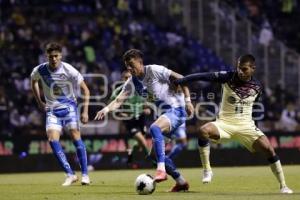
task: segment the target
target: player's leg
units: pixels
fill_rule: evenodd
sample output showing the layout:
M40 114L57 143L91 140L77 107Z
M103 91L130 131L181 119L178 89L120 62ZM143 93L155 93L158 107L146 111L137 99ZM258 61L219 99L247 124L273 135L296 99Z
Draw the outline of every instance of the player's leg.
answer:
M146 139L141 131L140 131L136 129L137 130L134 134L133 138L137 141L137 144L134 144L131 149L129 147L127 151L128 152L128 156L127 163L128 164L132 163L133 157L133 155L136 149L138 149L142 148L143 154L144 152L145 157L148 156L149 152L147 145L147 143Z
M69 129L69 132L73 141L73 143L76 149L77 158L78 158L81 169L82 176L81 183L83 185L88 185L90 184L90 180L88 175L87 158L87 154L85 145L81 138L80 131L77 129Z
M167 174L171 176L176 182L175 186L172 187L169 191L169 192L173 192L188 191L189 187L189 185L188 183L180 173L177 169L173 161L167 156L165 156L165 167ZM150 158L152 162L156 164L156 159L154 153L153 154L154 150L153 147L150 153Z
M154 149L155 154L157 162L157 170L154 179L158 182L166 180L167 178L166 170L165 165L165 143L163 135L163 132L169 132L170 130L170 122L167 117L161 116L150 126L150 132L152 137Z
M59 141L61 130L62 132L62 121L54 115L53 115L51 111L48 111L46 115L46 130L49 143L51 147L53 153L58 161L59 164L66 174L67 176L64 183L63 182L62 186L68 186L77 181L78 179L71 167L68 161L61 145Z
M288 188L286 184L284 174L281 163L279 158L276 154L267 137L266 136L262 136L260 137L254 141L253 145L253 149L258 152L261 152L268 160L270 164L270 167L274 175L278 181L280 185L280 192L283 193L293 193L293 191Z
M133 153L136 147L137 148L142 148L142 150L145 156L146 156L149 154L149 150L147 146L147 142L145 137L144 136L146 128L145 125L145 119L143 115L142 115L137 119L131 120L126 123L126 125L129 129L130 127L130 136L134 136L133 137L137 142L138 143L133 146L131 151L128 151L128 163L132 162Z
M147 142L145 137L141 131L138 131L134 136L135 139L138 143L139 147L141 147L145 156L149 154L149 151L147 146Z
M175 130L174 134L176 138L176 143L172 148L168 155L168 156L170 159L174 159L177 155L185 149L186 149L187 145L187 141L186 132L185 123L183 124Z
M84 143L81 138L81 134L79 130L79 118L77 110L76 105L70 105L68 114L64 119L65 126L68 130L71 137L73 141L73 143L76 149L77 158L78 158L81 169L82 176L81 179L81 184L84 185L88 185L90 184L90 180L88 175L87 156L86 148Z
M210 148L209 139L218 140L220 139L220 135L218 129L215 124L210 122L206 124L201 127L200 128L198 132L198 141L200 158L203 169L203 173L202 182L205 183L210 183L212 179L213 175L213 173L210 164Z
M60 131L53 129L48 129L47 132L48 140L50 144L52 150L55 156L59 163L59 164L63 169L67 175L68 176L72 176L75 174L66 158L65 154L59 141L60 135Z
M176 182L176 184L168 191L171 192L175 192L188 191L189 189L189 184L179 172L176 168L176 166L173 160L187 145L187 141L185 129L185 123L181 125L176 129L171 132L171 138L175 139L176 140L176 144L175 144L170 152L166 157L165 161L166 165L167 173L172 176L172 177Z
M186 121L186 112L184 108L180 107L177 108L172 108L168 110L153 123L150 128L150 132L152 136L154 145L154 149L156 154L157 160L157 170L155 178L158 182L162 181L167 179L167 176L165 172L165 144L164 139L162 133L169 133L173 130L175 130Z

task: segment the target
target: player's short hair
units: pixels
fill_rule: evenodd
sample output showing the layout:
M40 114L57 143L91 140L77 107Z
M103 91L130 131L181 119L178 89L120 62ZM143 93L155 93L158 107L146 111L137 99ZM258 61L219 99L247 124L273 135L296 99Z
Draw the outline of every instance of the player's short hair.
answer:
M47 44L46 47L46 53L51 53L49 52L55 51L62 52L62 48L61 44L60 44L56 42L51 42Z
M124 62L128 61L132 58L141 58L141 59L143 58L143 54L140 50L136 49L131 49L127 51L126 51L123 56L123 60Z
M237 61L238 63L243 64L247 62L249 62L253 64L255 64L255 57L253 55L249 54L245 54L245 55L240 56Z

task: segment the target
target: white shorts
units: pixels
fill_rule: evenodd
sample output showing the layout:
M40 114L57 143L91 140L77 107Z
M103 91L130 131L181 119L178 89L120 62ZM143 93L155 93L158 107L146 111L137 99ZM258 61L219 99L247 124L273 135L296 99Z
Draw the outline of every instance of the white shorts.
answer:
M65 127L68 129L75 129L79 130L79 120L77 108L75 105L70 105L70 106L66 108L56 109L50 110L46 112L46 131L50 130L48 129L53 129L61 132L63 127Z

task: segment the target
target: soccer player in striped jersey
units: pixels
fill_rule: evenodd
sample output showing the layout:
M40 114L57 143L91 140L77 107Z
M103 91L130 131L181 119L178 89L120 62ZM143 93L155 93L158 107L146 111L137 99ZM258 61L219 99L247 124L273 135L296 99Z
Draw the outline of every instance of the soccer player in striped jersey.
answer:
M240 57L237 61L236 71L225 71L210 73L198 73L189 75L175 82L181 85L184 85L193 81L208 81L221 83L223 93L219 112L216 121L207 123L200 128L198 132L199 140L199 148L202 165L204 169L203 178L203 183L207 183L211 181L213 173L212 172L209 160L209 139L218 142L223 142L227 140L233 140L237 141L247 148L251 152L260 152L265 156L269 163L272 171L279 183L281 193L293 193L293 191L287 187L284 175L280 161L268 139L261 130L257 128L252 117L253 104L258 98L262 90L261 84L253 78L256 66L255 65L255 59L252 55L248 54Z
M82 174L81 181L82 185L89 185L90 181L87 168L87 158L85 145L81 139L81 136L79 128L79 115L77 106L76 93L79 88L82 90L83 98L83 110L81 114L81 123L88 123L88 118L89 90L84 81L83 77L74 67L67 63L61 61L62 57L62 46L57 43L53 42L46 45L46 54L48 62L39 65L33 69L31 76L31 87L34 95L39 107L46 113L46 129L48 140L54 154L67 176L62 186L69 186L78 180L67 159L59 141L62 130L65 126L71 136L76 149L77 156L80 164ZM42 100L39 86L41 84L46 103Z
M119 108L128 97L135 92L147 99L147 101L154 102L160 107L164 107L166 112L160 116L150 127L150 132L153 140L153 144L157 162L157 168L154 179L157 183L167 179L166 167L170 166L175 167L175 166L172 160L165 156L165 144L163 134L169 136L174 133L174 131L186 121L187 112L189 116L193 113L194 109L191 103L189 91L187 87L182 87L180 91L171 82L182 77L182 76L170 70L163 66L157 65L143 65L143 56L142 52L136 49L131 49L126 52L123 57L123 60L127 69L132 75L132 77L126 81L121 92L114 101L98 112L95 118L97 120L101 119L109 112ZM181 175L180 177L178 177L180 184L184 185L186 182Z
M122 112L117 114L124 118L123 122L128 130L128 134L136 140L139 143L131 148L133 149L136 147L141 147L145 155L147 156L149 152L147 145L146 140L144 136L146 133L145 116L151 114L151 110L148 104L142 96L136 94L131 96L123 103L122 108ZM181 151L185 149L187 145L186 128L185 122L176 129L173 135L173 140L175 140L176 144L174 144L171 150L168 154L169 159L174 159L178 155L179 155ZM114 100L121 91L123 87L123 83L115 89L112 94L110 100ZM126 82L131 76L130 71L124 70L121 75L122 81ZM132 150L128 150L128 163L132 163Z

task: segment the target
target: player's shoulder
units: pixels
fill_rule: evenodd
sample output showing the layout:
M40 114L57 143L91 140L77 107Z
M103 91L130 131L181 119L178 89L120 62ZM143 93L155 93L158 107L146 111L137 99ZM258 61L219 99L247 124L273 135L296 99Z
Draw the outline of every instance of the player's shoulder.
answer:
M262 83L257 79L253 77L251 81L251 84L257 89L255 90L261 91L263 87Z
M168 68L164 67L166 66L154 64L148 64L150 65L146 65L145 67L148 72L151 72L156 71L157 72L162 71Z
M146 76L149 77L161 77L162 75L165 76L169 76L171 74L171 70L164 66L163 65L151 64L152 65L147 65L145 68L146 72Z
M77 75L79 72L74 66L66 62L61 62L64 70L67 74L70 74Z
M76 68L72 65L66 62L62 62L60 63L64 66L63 67L69 70L76 70Z
M38 65L33 68L32 73L36 73L41 71L47 69L47 62L43 63L42 63Z

